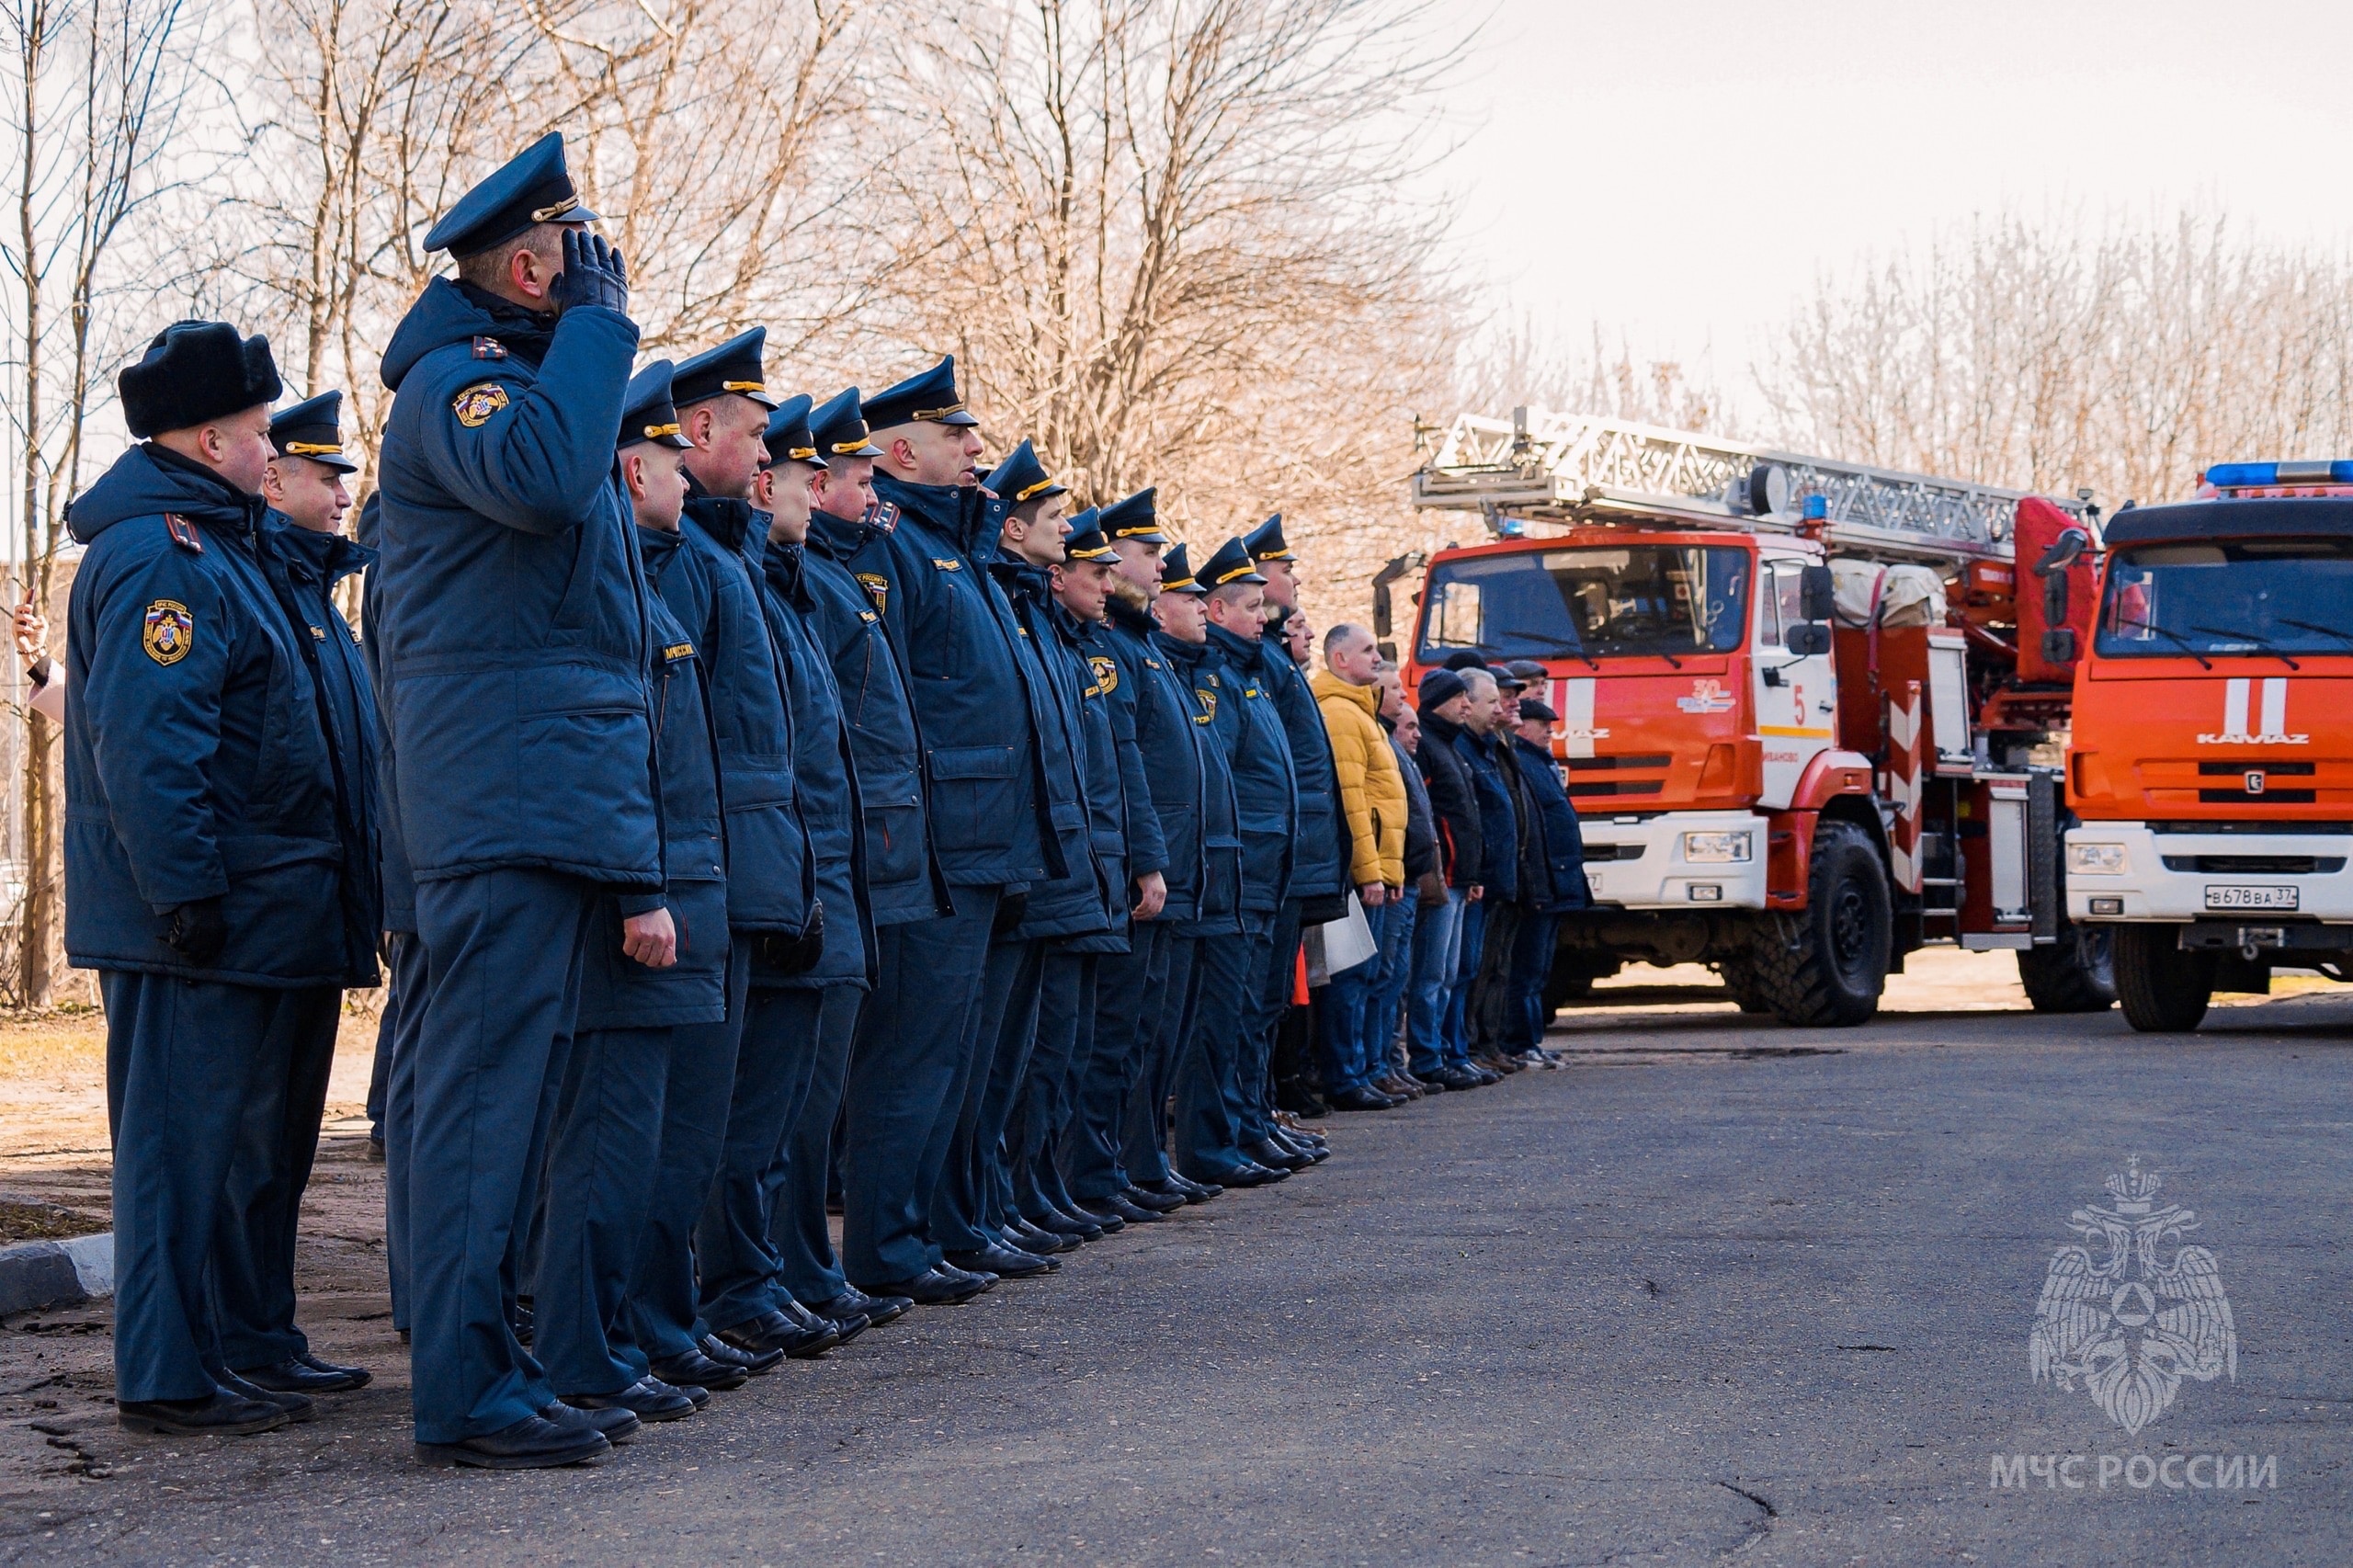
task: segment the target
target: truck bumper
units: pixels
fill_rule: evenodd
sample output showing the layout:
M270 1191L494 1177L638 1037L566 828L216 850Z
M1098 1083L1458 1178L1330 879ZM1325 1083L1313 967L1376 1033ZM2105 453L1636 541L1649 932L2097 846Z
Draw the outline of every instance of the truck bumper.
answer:
M2297 833L2290 824L2277 833L2153 832L2145 823L2087 823L2068 831L2065 881L2068 917L2078 922L2217 922L2264 926L2282 922L2353 922L2353 835ZM2120 872L2108 874L2085 870L2073 851L2091 845L2120 846L2124 858Z
M1767 825L1765 817L1747 812L1671 812L1639 820L1615 820L1595 814L1582 822L1589 891L1595 903L1630 909L1763 909L1767 902ZM1746 834L1749 858L1726 862L1694 861L1685 857L1686 835L1701 833Z

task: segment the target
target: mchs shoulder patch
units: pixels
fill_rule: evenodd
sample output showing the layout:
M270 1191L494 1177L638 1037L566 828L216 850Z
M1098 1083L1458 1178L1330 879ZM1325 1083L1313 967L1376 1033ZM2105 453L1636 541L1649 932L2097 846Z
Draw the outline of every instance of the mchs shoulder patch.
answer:
M860 572L854 574L872 601L878 611L885 610L890 585L888 579L881 574Z
M494 382L478 384L461 391L452 402L452 410L460 424L468 428L478 428L510 404L509 395L504 387Z
M193 643L193 619L186 604L167 599L159 599L150 604L142 619L142 647L157 665L168 666L185 658Z

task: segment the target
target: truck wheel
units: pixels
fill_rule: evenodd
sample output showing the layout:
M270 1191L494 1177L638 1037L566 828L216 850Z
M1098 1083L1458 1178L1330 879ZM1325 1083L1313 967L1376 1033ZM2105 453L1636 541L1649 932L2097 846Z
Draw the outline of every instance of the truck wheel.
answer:
M2096 926L2065 926L2057 943L2016 950L2019 978L2035 1012L2059 1014L2104 1011L2113 1005L2118 995L2113 927Z
M1827 820L1817 824L1813 839L1807 911L1761 921L1750 965L1760 1001L1781 1021L1801 1026L1846 1027L1861 1023L1877 1012L1893 948L1892 902L1883 868L1871 840L1855 824Z
M1771 1011L1751 964L1746 960L1734 958L1720 961L1716 967L1724 987L1742 1013L1751 1015L1764 1015Z
M1614 975L1622 968L1622 960L1601 951L1563 947L1556 949L1541 997L1547 1012L1556 1012L1560 1007L1590 996L1596 980Z
M2161 925L2127 925L2116 929L2113 945L2116 990L2127 1020L2137 1031L2176 1033L2195 1030L2207 1010L2213 988L2215 956L2211 950L2184 950L2179 946L2176 926Z

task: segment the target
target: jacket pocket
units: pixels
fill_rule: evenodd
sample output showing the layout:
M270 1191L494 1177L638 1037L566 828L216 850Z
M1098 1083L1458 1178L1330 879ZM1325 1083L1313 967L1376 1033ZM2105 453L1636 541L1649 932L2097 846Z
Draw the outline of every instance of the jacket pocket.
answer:
M868 881L875 886L892 886L924 880L926 867L925 825L921 793L915 771L894 771L871 779L860 774L861 800L866 834L865 856Z
M932 784L933 821L944 845L969 846L1001 843L1012 836L1012 814L1023 805L1020 785L1024 760L1017 748L1010 746L934 747L926 759Z

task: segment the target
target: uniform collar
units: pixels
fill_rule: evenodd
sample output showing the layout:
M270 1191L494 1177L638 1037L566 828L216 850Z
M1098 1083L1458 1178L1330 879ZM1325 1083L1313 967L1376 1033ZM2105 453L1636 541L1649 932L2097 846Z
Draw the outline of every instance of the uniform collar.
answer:
M846 519L813 507L808 545L819 553L836 561L845 560L861 547L871 535L870 526L858 519Z
M764 552L763 570L767 580L795 608L806 610L814 607L804 583L805 546L769 542ZM814 538L813 526L811 537Z
M747 499L714 497L688 472L688 496L683 511L686 517L732 551L742 551L755 510Z
M331 585L373 563L378 553L337 533L324 533L301 528L274 512L264 522L263 535L275 551L305 562L324 583Z

